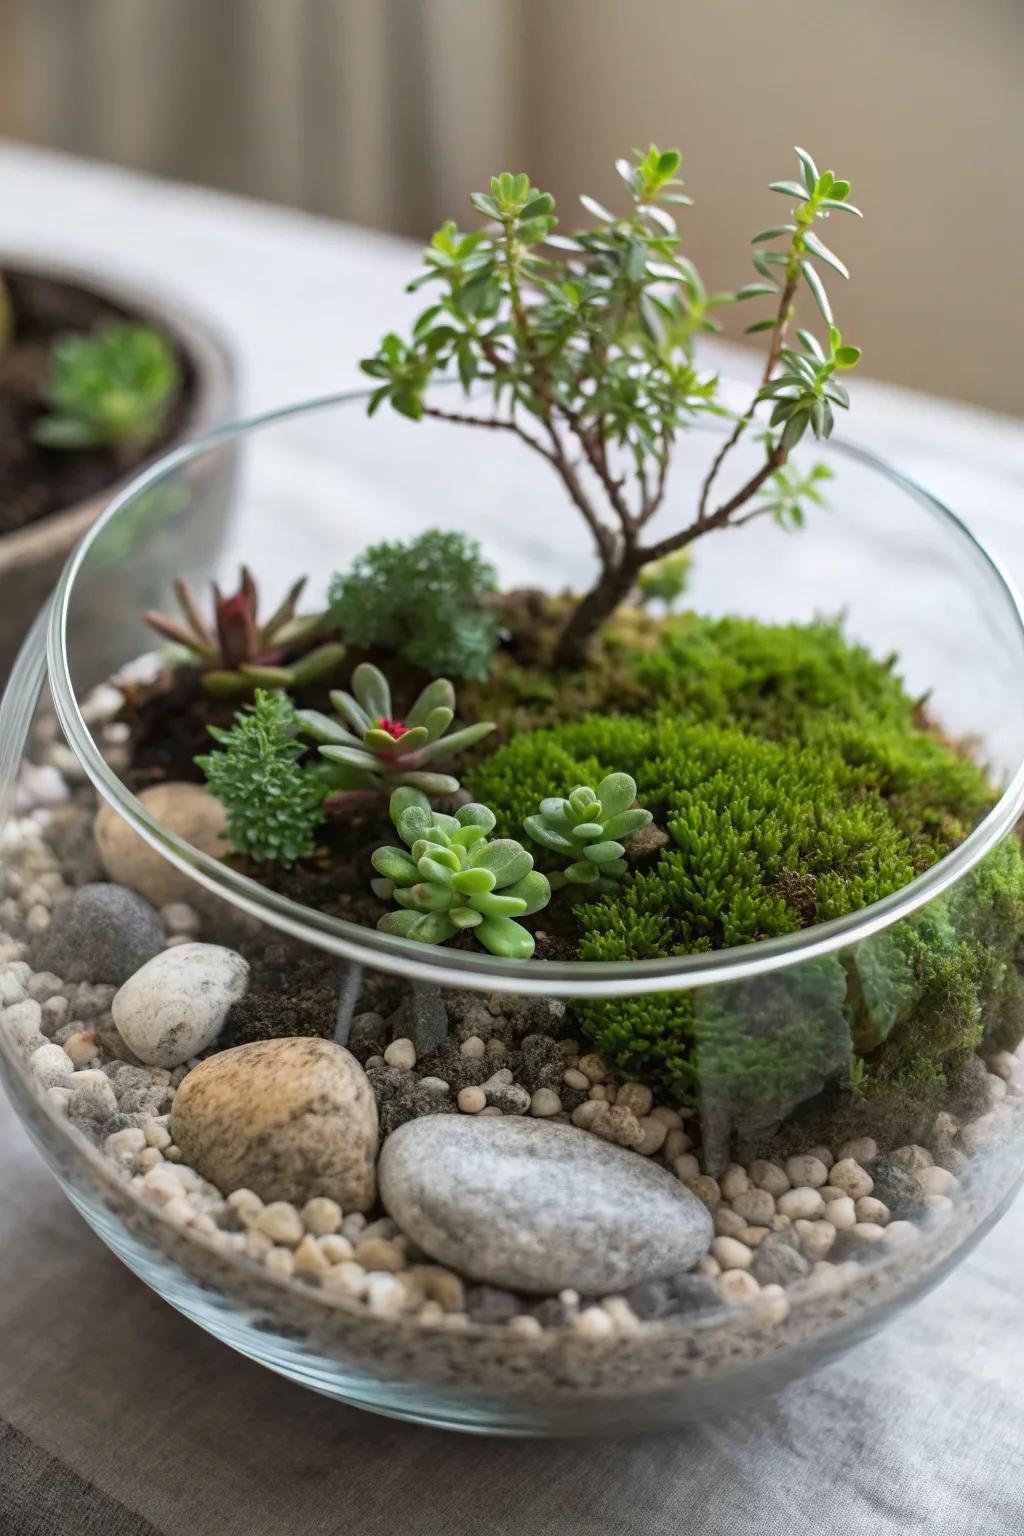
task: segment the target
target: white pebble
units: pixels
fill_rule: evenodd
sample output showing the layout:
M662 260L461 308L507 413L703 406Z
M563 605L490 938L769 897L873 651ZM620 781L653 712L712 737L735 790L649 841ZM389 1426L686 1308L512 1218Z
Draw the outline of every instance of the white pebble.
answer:
M791 1183L795 1187L818 1189L828 1182L828 1168L822 1160L810 1153L789 1158L786 1164L786 1173Z
M366 1301L370 1311L377 1316L393 1316L402 1310L405 1304L406 1291L400 1280L393 1274L382 1272L369 1274L366 1295Z
M462 1042L460 1048L461 1055L470 1059L482 1059L486 1052L486 1046L484 1041L481 1037L473 1035Z
M572 1318L570 1325L573 1331L591 1339L611 1337L616 1332L613 1320L601 1306L592 1306L585 1309Z
M693 1145L693 1139L681 1128L671 1128L668 1132L663 1149L664 1156L669 1163L674 1163L675 1159L691 1149Z
M481 1086L467 1086L459 1091L456 1102L459 1110L463 1113L470 1114L480 1114L486 1107L486 1092Z
M925 1209L933 1213L936 1218L946 1219L953 1211L953 1202L948 1196L933 1194L924 1197L922 1203Z
M641 1133L641 1139L634 1144L634 1150L644 1156L653 1156L662 1150L668 1135L668 1129L664 1122L649 1115L640 1118L637 1122ZM616 1109L621 1108L621 1100L616 1100Z
M889 1156L889 1160L897 1166L907 1171L916 1173L925 1168L933 1166L934 1160L932 1155L928 1149L920 1145L914 1144L908 1144L892 1151Z
M885 1238L886 1244L896 1247L903 1246L918 1239L920 1235L920 1229L912 1222L905 1220L897 1220L889 1223L885 1229Z
M957 1187L957 1180L953 1174L945 1169L937 1166L918 1171L916 1176L919 1188L924 1196L950 1196L956 1192Z
M794 1229L799 1237L802 1249L809 1259L817 1261L824 1259L830 1251L836 1239L837 1229L827 1220L798 1220L794 1224Z
M320 1249L329 1264L335 1265L354 1258L354 1248L352 1243L340 1233L334 1232L318 1238Z
M700 1177L700 1165L696 1156L691 1153L685 1153L674 1159L673 1168L677 1177L685 1183Z
M45 1090L45 1099L59 1115L64 1116L68 1114L72 1093L70 1089L54 1086Z
M751 1181L757 1187L765 1190L777 1198L790 1189L791 1185L787 1173L778 1165L765 1159L758 1159L751 1163L749 1171Z
M313 1235L307 1234L294 1249L294 1265L296 1273L321 1274L329 1268L329 1263Z
M563 1074L563 1082L569 1087L579 1091L588 1091L591 1085L589 1079L580 1070L573 1068L569 1068Z
M171 1145L172 1138L165 1125L156 1120L151 1120L142 1128L148 1147L162 1151Z
M272 1246L265 1256L263 1262L267 1270L278 1279L290 1279L294 1273L294 1255L290 1248L278 1246Z
M753 1256L751 1250L744 1244L734 1237L726 1236L718 1236L712 1242L710 1252L725 1271L750 1269Z
M714 1214L714 1226L716 1234L724 1236L735 1236L745 1229L747 1224L742 1216L730 1206L721 1205Z
M99 1058L99 1050L97 1044L97 1034L93 1031L80 1031L64 1041L63 1048L76 1068L84 1068Z
M635 1082L630 1082L622 1085L617 1092L615 1102L619 1105L628 1108L640 1119L650 1114L653 1107L653 1093L646 1085Z
M449 1091L449 1083L440 1077L434 1076L426 1076L419 1079L419 1087L424 1090L441 1095L446 1095Z
M412 1040L405 1038L400 1038L391 1042L384 1051L384 1061L390 1067L407 1071L412 1069L416 1063L416 1052Z
M829 1180L832 1186L841 1189L845 1193L855 1199L871 1194L873 1190L873 1180L863 1167L852 1157L838 1160L830 1171Z
M244 1235L244 1250L248 1256L260 1262L273 1250L274 1246L272 1241L266 1234L254 1227L250 1227Z
M286 1201L274 1201L265 1206L258 1215L256 1225L276 1244L285 1244L293 1246L301 1240L304 1234L303 1220L295 1206Z
M641 1326L640 1321L630 1306L626 1298L622 1296L611 1296L603 1299L601 1307L611 1319L617 1333L627 1336L637 1333Z
M857 1219L856 1209L854 1200L850 1196L840 1194L838 1197L826 1203L823 1215L824 1221L830 1224L837 1230L848 1230L853 1227Z
M888 1225L890 1213L888 1208L883 1202L872 1196L862 1196L856 1202L855 1208L858 1221L862 1223L872 1223L882 1226Z
M776 1203L774 1198L768 1191L761 1189L749 1189L733 1198L733 1209L743 1219L746 1224L768 1228L776 1212Z
M191 906L183 902L172 902L163 907L159 914L168 933L173 935L184 934L194 934L199 931L200 923L198 915Z
M742 1269L733 1269L724 1272L718 1280L719 1291L725 1301L735 1305L744 1305L755 1300L760 1295L760 1287L753 1275Z
M530 1114L535 1117L546 1118L559 1114L562 1107L560 1098L554 1090L547 1088L540 1088L533 1093L530 1103Z
M757 1300L757 1317L772 1326L776 1326L786 1321L790 1313L790 1302L783 1287L777 1284L770 1284L762 1287Z
M732 1202L736 1197L747 1192L750 1187L750 1181L746 1170L737 1163L729 1166L719 1180L721 1190L723 1198Z
M870 1137L862 1137L849 1141L839 1148L837 1155L837 1162L851 1160L861 1165L868 1164L878 1158L878 1147L876 1141Z
M2 1016L2 1025L17 1045L27 1046L41 1037L43 1016L41 1007L38 1001L27 998L7 1007Z
M885 1228L877 1223L857 1221L850 1230L851 1237L859 1243L868 1245L880 1242L885 1235Z
M543 1327L536 1317L523 1313L511 1317L505 1325L508 1331L524 1338L536 1337L543 1334ZM428 1307L432 1309L428 1321L438 1321L445 1316L443 1309L437 1302L426 1302L417 1315L419 1321L424 1321L424 1313Z
M47 1041L35 1050L29 1060L29 1068L32 1075L43 1088L62 1085L71 1086L67 1082L74 1072L74 1064L63 1048Z
M792 1220L813 1220L824 1214L825 1202L817 1189L808 1187L790 1189L778 1197L777 1206L779 1213L789 1216Z
M342 1209L336 1201L327 1197L318 1196L310 1199L302 1208L302 1219L307 1231L315 1236L324 1236L337 1233L342 1221Z

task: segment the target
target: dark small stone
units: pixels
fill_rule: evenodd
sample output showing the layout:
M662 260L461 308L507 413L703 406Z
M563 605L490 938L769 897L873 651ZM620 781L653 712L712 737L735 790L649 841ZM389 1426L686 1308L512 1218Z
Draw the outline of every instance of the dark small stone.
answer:
M466 1295L466 1309L472 1322L495 1324L504 1322L525 1310L518 1296L506 1290L488 1285L479 1285L468 1288Z
M567 1310L561 1299L553 1296L545 1298L531 1307L530 1312L541 1324L543 1328L548 1329L563 1327L567 1318Z
M530 1106L530 1093L526 1088L514 1083L504 1087L487 1091L487 1103L500 1109L503 1114L522 1115L528 1113Z
M806 1277L810 1273L811 1265L807 1258L786 1242L776 1242L770 1237L762 1242L755 1251L751 1267L751 1272L760 1285L776 1284L786 1286Z
M894 1218L903 1219L916 1213L922 1208L923 1198L921 1190L913 1173L880 1156L871 1164L871 1175L874 1184L873 1195L885 1204Z
M723 1305L722 1299L711 1277L687 1271L674 1276L667 1282L675 1301L675 1309L676 1313L703 1312L719 1308Z
M389 1020L390 1036L391 1040L404 1038L412 1041L419 1059L427 1056L438 1048L447 1037L449 1029L448 1015L439 988L427 983L416 982Z
M78 888L54 909L49 927L34 945L32 964L36 971L54 973L66 982L93 982L119 986L164 948L164 927L155 909L134 892L114 883L96 882Z
M636 1285L626 1293L626 1298L634 1314L642 1320L655 1320L679 1310L679 1299L676 1295L670 1282L663 1280L649 1280Z
M352 1020L346 1048L363 1063L369 1056L382 1054L389 1039L388 1023L378 1012L364 1012L355 1015Z

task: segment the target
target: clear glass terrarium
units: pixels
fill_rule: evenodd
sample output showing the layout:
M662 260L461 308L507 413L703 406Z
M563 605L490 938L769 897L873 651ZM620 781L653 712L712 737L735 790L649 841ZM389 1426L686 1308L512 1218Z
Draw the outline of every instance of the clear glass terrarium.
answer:
M106 682L142 676L138 658L153 647L140 612L167 602L185 551L230 496L235 543L209 577L230 583L240 557L255 568L271 603L304 571L320 586L371 542L441 525L477 536L506 586L579 587L589 576L582 534L544 469L498 434L454 435L446 424L367 420L363 395L316 402L224 432L170 456L123 494L74 555L53 602L28 639L3 701L3 1000L0 1064L13 1103L72 1202L118 1255L169 1302L241 1352L318 1391L376 1411L462 1429L530 1434L658 1429L748 1402L854 1344L941 1277L1001 1214L1024 1175L1024 1103L1018 1059L1003 1047L1017 1016L1017 949L978 896L1024 806L1024 627L1017 597L998 566L942 504L857 449L830 445L830 508L797 537L766 521L700 544L688 604L700 611L784 623L843 613L846 634L880 657L897 654L899 674L949 740L969 741L1000 794L960 844L900 890L851 915L745 946L634 962L505 961L484 953L415 944L286 898L156 822L126 783L128 736ZM494 1069L544 1017L572 1072L588 1049L573 1010L624 1007L640 1012L683 998L692 1041L693 1101L681 1114L662 1103L664 1135L654 1155L626 1149L635 1162L700 1181L718 1239L740 1229L720 1212L746 1191L771 1194L776 1234L801 1222L821 1228L824 1203L846 1198L853 1217L816 1241L800 1230L801 1258L753 1280L722 1285L730 1262L703 1263L701 1295L637 1312L582 1284L526 1294L511 1312L467 1311L457 1287L426 1274L437 1255L405 1248L422 1290L378 1305L330 1277L359 1246L354 1227L319 1269L265 1257L289 1242L249 1243L240 1209L184 1177L184 1202L151 1178L170 1136L141 1132L146 1149L108 1137L140 1126L120 1101L103 1137L69 1114L70 1077L30 1066L42 1038L58 1050L78 1024L72 1071L101 1070L114 985L97 976L59 977L38 963L51 912L72 887L104 878L91 835L98 806L142 841L167 876L159 906L193 913L172 939L198 938L243 952L262 984L291 1000L296 1032L353 1044L353 1021L372 1016L420 1040L481 1041ZM948 1102L932 1103L898 1149L858 1140L855 1084L865 1019L934 1006L900 943L928 913L953 943L988 949L1000 984L977 989L979 1053ZM932 1169L904 1217L893 1194L881 1222L870 1177L785 1206L788 1155L831 1162L887 1160L879 1194ZM656 1179L600 1229L640 1257L658 1244L665 1195ZM661 518L666 528L684 519L715 439L699 432L678 467ZM847 1146L825 1144L800 1117L838 1082L844 1084ZM752 1178L754 1154L783 1169L783 1188ZM175 1074L158 1072L147 1104L166 1110ZM613 1105L623 1074L596 1073ZM740 1220L757 1259L752 1202ZM361 1053L379 1060L386 1034Z

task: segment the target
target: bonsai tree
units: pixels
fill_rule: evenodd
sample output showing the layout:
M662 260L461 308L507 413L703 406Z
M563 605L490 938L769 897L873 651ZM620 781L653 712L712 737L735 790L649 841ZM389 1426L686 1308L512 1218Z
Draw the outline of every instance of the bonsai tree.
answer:
M410 340L390 333L362 367L377 383L369 404L371 414L385 402L415 421L427 416L513 434L551 464L590 529L600 564L598 580L570 614L557 647L556 664L580 665L598 628L636 585L644 568L686 548L704 534L767 514L798 526L816 480L782 475L790 453L808 430L819 439L831 433L834 407L849 405L836 373L855 366L860 353L842 342L817 263L849 276L843 263L820 239L813 226L837 212L861 215L847 200L850 186L797 149L802 179L771 184L794 205L787 222L760 230L753 238L756 281L735 292L709 292L683 250L672 208L690 203L677 176L681 154L652 147L617 165L633 206L621 217L587 196L580 199L595 224L569 237L556 235L555 201L521 174L503 173L470 199L486 225L465 233L449 220L434 236L412 289L434 283L441 292L415 322ZM699 334L721 329L714 312L729 303L759 297L772 298L774 313L747 328L769 336L761 383L709 468L691 522L660 538L650 538L648 527L664 501L673 445L680 434L703 412L730 415L718 401L718 380L697 372L693 350ZM760 402L771 402L761 463L738 488L718 501L714 493L719 472L736 443L753 426ZM454 369L466 394L479 390L493 402L488 414L452 409L427 396L428 386ZM801 329L796 349L786 345L799 288L808 287L828 328L827 345Z

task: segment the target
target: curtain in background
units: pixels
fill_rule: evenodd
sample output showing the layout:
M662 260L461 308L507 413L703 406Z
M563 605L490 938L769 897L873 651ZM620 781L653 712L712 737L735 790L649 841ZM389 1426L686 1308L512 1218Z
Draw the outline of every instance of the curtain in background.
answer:
M688 250L715 288L737 287L749 278L749 233L784 213L766 183L793 174L796 142L852 180L866 219L830 230L855 279L833 293L845 334L864 348L866 372L1020 414L1024 313L1019 296L1019 253L1024 243L1024 89L1024 0L877 0L809 5L803 0L470 0L0 0L0 133L421 237L452 212L470 218L466 193L498 168L524 169L558 197L562 218L574 222L575 193L620 197L613 159L638 143L680 144L694 208L682 222Z
M518 6L502 0L0 0L0 51L7 59L7 130L33 141L174 176L230 188L367 224L417 234L432 225L438 206L460 206L478 175L513 156L518 143Z

